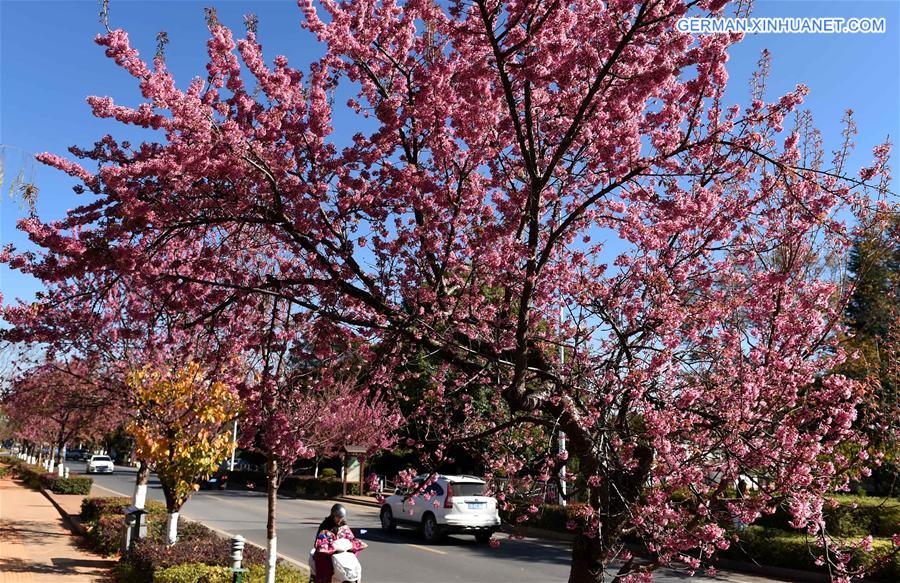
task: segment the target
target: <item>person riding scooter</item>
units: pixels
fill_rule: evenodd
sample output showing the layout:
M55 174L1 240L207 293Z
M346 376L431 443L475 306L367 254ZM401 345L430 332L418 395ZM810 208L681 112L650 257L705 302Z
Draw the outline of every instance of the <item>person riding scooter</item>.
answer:
M356 558L357 553L368 546L357 538L346 523L347 509L340 504L335 504L331 509L329 516L321 523L317 532L311 564L312 575L314 583L330 583L337 570L341 581L355 582L359 580L359 564Z

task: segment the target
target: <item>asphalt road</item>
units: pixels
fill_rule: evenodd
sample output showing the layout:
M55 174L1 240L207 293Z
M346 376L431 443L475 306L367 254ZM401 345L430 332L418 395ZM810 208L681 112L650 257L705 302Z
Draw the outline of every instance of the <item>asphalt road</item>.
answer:
M380 531L378 508L347 504L349 525L370 546L360 554L365 583L546 583L567 580L571 552L567 544L534 539L512 540L498 533L501 544L496 548L476 543L472 536L452 536L438 544L425 544L413 530L398 529L396 533L387 536ZM181 515L227 534L240 534L253 543L265 547L266 500L264 492L237 490L196 492L182 509ZM305 564L314 540L316 528L328 512L332 502L278 497L278 551L286 557ZM135 475L134 468L118 466L114 475L92 475L96 484L118 495L132 496ZM700 582L727 581L738 583L755 583L773 580L725 573L715 578L697 577L690 580ZM671 571L658 573L655 582L672 583L688 579L686 575ZM148 490L148 499L164 501L158 480L151 474ZM75 473L84 473L84 462L68 462Z

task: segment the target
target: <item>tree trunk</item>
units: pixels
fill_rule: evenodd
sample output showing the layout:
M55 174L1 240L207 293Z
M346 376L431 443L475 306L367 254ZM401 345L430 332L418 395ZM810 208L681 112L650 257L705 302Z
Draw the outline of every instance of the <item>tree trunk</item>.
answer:
M163 492L166 500L167 516L165 532L167 545L173 545L177 540L177 528L180 508L181 506L177 500L174 492L163 484Z
M268 459L267 468L267 546L266 583L275 583L276 566L277 558L277 538L276 523L277 493L279 485L279 468L278 461L274 456L270 454Z
M67 423L68 415L66 415L61 422L55 445L56 445L56 455L55 459L57 465L61 465L64 463L63 452L65 445L65 430ZM53 468L51 463L50 471L52 472ZM51 450L51 456L53 453Z
M635 464L631 469L620 468L605 472L606 478L599 486L589 486L590 504L597 514L601 529L590 537L583 533L578 534L573 544L569 583L600 583L604 581L606 568L612 557L612 549L618 549L621 542L622 531L631 513L631 509L642 493L651 468L654 452L650 447L642 444L635 447L633 453ZM596 458L580 446L578 452L582 468L593 474L597 464ZM629 562L619 574L610 577L611 580L619 580L621 576L631 572L633 564Z
M179 511L170 511L167 513L166 526L165 528L167 545L173 545L177 540L177 528L179 515Z
M604 581L605 571L604 565L606 553L601 540L597 537L592 538L582 534L578 534L573 544L572 555L572 562L570 570L569 583L599 583Z
M136 476L135 487L133 497L133 505L138 508L142 509L145 507L147 490L147 486L149 474L149 467L144 460L139 460L139 468Z

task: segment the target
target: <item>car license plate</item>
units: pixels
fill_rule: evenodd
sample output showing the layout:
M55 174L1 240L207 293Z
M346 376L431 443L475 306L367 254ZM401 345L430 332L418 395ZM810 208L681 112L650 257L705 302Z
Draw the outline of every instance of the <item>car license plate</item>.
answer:
M477 510L483 509L485 507L485 503L483 502L469 502L468 501L467 506L468 509Z

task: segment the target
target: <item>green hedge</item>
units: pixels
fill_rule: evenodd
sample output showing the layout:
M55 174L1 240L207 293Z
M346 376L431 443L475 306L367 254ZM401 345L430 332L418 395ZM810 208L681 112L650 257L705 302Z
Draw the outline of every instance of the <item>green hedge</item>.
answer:
M722 557L745 561L750 560L766 565L810 571L824 572L824 568L815 565L815 558L819 554L818 550L805 535L776 529L751 526L741 533L739 542L734 542L728 550L721 553ZM892 553L892 542L888 539L874 539L872 552L852 551L851 568L864 567L868 580L881 581L900 581L900 555Z
M548 504L539 505L537 513L532 514L527 512L528 504L516 504L511 508L499 510L502 522L512 525L519 525L561 532L571 532L566 527L567 522L575 520L579 509L586 505L582 503L575 503L564 506ZM530 518L522 523L518 522L518 516L526 515Z
M60 477L54 474L44 474L41 478L41 486L46 489L58 494L89 495L93 484L93 479L88 477L80 476Z
M56 474L49 473L41 466L28 464L21 460L6 458L4 462L12 473L22 480L27 486L37 489L43 488L58 494L76 494L85 495L89 494L93 482L91 478L80 476L71 476L67 478L60 477Z
M343 491L343 486L339 479L331 478L296 477L294 491L297 496L304 497L312 497L333 498L341 495Z
M843 537L871 535L875 537L889 537L896 533L900 524L900 501L889 498L842 495L832 496L839 505L830 508L827 502L823 510L827 530L830 534ZM755 524L763 527L789 531L793 530L790 526L791 517L786 510L779 508L775 513L760 517Z
M227 567L206 565L199 563L189 563L155 571L153 578L153 583L230 583L232 579L231 569ZM304 572L286 565L281 564L276 567L276 583L307 583L310 577ZM265 579L265 567L261 565L252 565L242 577L243 583L262 583Z

